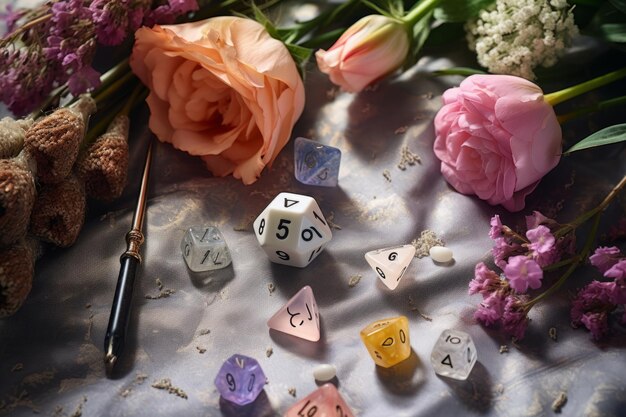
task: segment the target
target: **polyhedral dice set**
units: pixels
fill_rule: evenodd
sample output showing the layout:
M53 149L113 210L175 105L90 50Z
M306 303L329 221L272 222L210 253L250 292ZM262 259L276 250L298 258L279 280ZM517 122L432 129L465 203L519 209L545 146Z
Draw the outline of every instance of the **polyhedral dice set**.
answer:
M317 202L308 196L284 192L277 195L253 222L254 234L271 262L305 268L317 257L332 238L331 230ZM412 353L407 316L397 316L376 321L365 326L359 334L375 365L386 368L392 367L406 360ZM255 359L236 353L224 362L215 379L216 388L224 399L240 406L254 402L267 381L259 363ZM271 330L316 343L320 338L320 313L311 287L305 285L282 306L266 323ZM181 242L182 255L191 272L209 271L226 267L231 263L231 256L224 238L216 226L189 227ZM297 138L295 145L295 176L303 184L336 187L341 153L338 149L322 145L304 138ZM461 331L450 329L443 332L434 345L431 356L431 362L435 373L446 377L463 380L468 377L477 359L476 349L470 335ZM353 417L353 413L334 385L327 383L300 400L288 409L284 417ZM416 252L414 245L401 245L368 251L364 258L384 285L392 291L398 286ZM436 262L447 262L451 257L451 251L439 254L444 248L439 248L438 256L431 256Z

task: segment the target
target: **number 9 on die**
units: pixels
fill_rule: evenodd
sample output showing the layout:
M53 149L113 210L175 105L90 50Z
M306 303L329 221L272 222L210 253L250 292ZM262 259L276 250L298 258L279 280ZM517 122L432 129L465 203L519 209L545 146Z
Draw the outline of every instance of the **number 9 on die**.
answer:
M255 220L253 224L255 234L262 248L272 262L299 267L305 267L315 259L332 238L332 232L318 204L312 197L284 192L277 195Z

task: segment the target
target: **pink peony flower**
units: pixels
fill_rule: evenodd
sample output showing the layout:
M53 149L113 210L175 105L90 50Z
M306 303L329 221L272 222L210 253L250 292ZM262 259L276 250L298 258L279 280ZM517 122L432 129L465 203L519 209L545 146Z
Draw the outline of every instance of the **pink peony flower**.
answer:
M544 99L542 90L536 85L522 78L504 75L472 75L464 80L459 87L447 90L443 96L444 105L435 117L436 138L434 144L435 155L441 160L441 171L446 180L458 191L464 194L473 194L493 205L501 204L510 211L518 211L524 208L526 196L533 191L543 176L558 164L561 152L561 129L553 109Z
M320 50L316 51L316 58L319 69L324 73L329 75L331 81L348 92L358 92L376 80L392 72L401 66L407 57L410 42L407 30L402 21L379 15L369 15L361 19L348 28L328 51Z
M136 31L134 48L130 61L132 71L151 89L147 101L151 112L149 126L159 140L171 143L176 148L201 157L211 172L218 176L232 175L247 184L255 182L265 166L271 164L288 141L293 127L304 107L304 87L296 65L284 44L270 36L262 25L250 19L228 16L224 16L180 25L144 27Z

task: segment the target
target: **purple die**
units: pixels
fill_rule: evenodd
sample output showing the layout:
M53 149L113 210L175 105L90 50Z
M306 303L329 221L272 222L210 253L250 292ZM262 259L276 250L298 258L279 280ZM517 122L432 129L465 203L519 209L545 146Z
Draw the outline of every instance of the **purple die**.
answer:
M215 385L223 398L239 405L245 405L254 401L262 390L266 382L266 377L259 364L255 359L243 355L235 354L225 361L220 370L215 380Z

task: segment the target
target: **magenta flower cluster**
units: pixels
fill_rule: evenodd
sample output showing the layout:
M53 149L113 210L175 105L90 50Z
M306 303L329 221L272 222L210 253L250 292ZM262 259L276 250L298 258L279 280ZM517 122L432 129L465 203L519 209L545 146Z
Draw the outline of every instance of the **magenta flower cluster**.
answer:
M626 258L617 247L599 247L589 259L592 265L598 269L608 281L601 281L595 280L580 290L573 301L571 311L571 320L574 327L584 326L590 331L594 339L598 340L607 335L609 331L609 317L614 310L626 304ZM626 324L626 312L624 312L621 319Z
M482 262L476 265L474 278L469 282L469 294L480 294L483 298L474 316L482 324L490 326L500 323L506 333L519 340L523 338L528 324L529 298L526 294L529 289L536 290L542 286L543 268L557 262L566 255L574 252L574 238L572 233L562 237L555 237L555 231L561 227L557 222L536 211L531 215L526 217L527 230L524 237L503 224L499 216L495 215L491 220L489 235L494 242L492 253L496 265L502 270L501 275L490 269Z
M151 26L158 23L173 23L178 16L198 9L197 0L55 0L42 7L43 13L34 18L39 21L29 26L29 21L22 21L31 14L11 9L2 17L10 33L0 40L0 98L15 115L22 116L38 107L54 88L67 84L68 89L74 96L99 87L101 74L92 67L97 45L115 46L121 44L127 37L142 25ZM20 30L21 25L29 29Z

